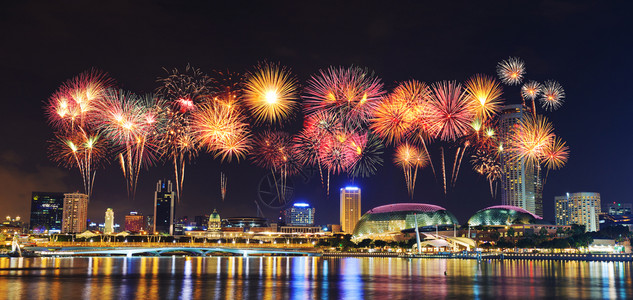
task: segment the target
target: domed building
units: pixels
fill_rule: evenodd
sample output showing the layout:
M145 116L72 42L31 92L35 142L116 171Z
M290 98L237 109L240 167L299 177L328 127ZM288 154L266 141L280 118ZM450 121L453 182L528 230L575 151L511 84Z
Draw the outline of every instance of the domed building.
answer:
M220 216L216 209L215 208L213 212L209 217L209 219L207 229L209 231L220 231L221 229L221 224L222 224Z
M504 226L520 224L537 224L542 222L542 218L520 207L504 205L497 206L492 206L481 210L476 213L469 219L468 224L471 226L487 225L485 226Z
M390 241L402 239L403 235L402 231L415 228L415 219L417 218L418 227L434 226L451 226L458 223L454 215L442 207L434 205L417 203L396 203L377 207L368 211L361 217L354 230L352 236L352 240L356 242L365 239L369 239Z

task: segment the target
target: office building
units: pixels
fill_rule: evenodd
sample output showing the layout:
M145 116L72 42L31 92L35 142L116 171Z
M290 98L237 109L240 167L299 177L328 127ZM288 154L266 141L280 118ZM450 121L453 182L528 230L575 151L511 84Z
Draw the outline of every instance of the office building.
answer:
M580 192L577 193L568 193L563 196L559 196L555 197L556 225L569 225L576 224L585 226L586 231L598 231L599 215L601 212L600 197L600 193Z
M124 230L130 232L137 233L142 231L146 231L146 224L145 217L137 212L130 212L129 214L125 216L125 221Z
M87 211L89 199L87 194L77 192L75 193L70 193L64 194L63 215L62 227L61 232L64 233L80 233L85 231L87 227Z
M105 215L104 230L104 234L113 234L114 232L114 213L112 209L113 208L107 208Z
M299 202L294 204L290 207L284 210L283 214L285 223L288 226L314 226L314 219L315 209L311 207L308 203L301 203Z
M629 203L623 203L611 202L606 204L605 210L602 212L609 215L614 216L631 215L633 210L633 204Z
M156 233L164 233L172 235L174 234L175 209L175 192L173 191L172 182L169 180L159 180L157 183L155 194L153 222L153 231Z
M502 205L518 207L526 210L540 217L543 217L542 190L541 169L539 165L530 166L523 160L519 160L511 159L511 153L503 145L507 145L511 136L521 120L530 116L531 112L519 103L515 105L507 105L502 108L499 125L501 145L502 150L500 157L502 169L501 188L501 201Z
M41 234L46 233L61 233L63 215L64 193L33 192L31 200L30 229L33 233Z
M346 187L340 189L340 216L341 228L342 232L348 234L352 234L356 225L360 219L361 215L361 189L357 187Z

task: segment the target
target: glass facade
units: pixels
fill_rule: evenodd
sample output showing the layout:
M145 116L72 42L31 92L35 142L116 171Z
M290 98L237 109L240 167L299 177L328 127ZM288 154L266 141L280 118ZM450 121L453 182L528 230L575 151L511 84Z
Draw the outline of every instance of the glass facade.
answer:
M369 239L392 240L394 235L399 235L404 230L415 228L415 219L417 218L418 227L423 227L441 225L441 226L448 225L459 224L454 215L442 207L434 205L414 203L400 203L377 207L369 211L362 216L356 226L352 235L352 240L359 241L365 239Z
M30 222L30 230L36 233L58 233L61 231L63 216L64 193L33 192L32 194Z
M501 226L517 224L535 224L540 222L542 218L522 208L513 206L502 205L500 206L494 206L483 209L474 214L467 223L471 226L487 225L488 226Z
M175 230L174 226L175 214L175 204L174 202L175 194L172 187L172 182L169 180L159 180L157 183L157 188L155 192L153 227L154 232L165 233L173 235Z
M285 220L285 224L289 226L314 226L314 217L315 209L311 207L306 203L295 203L292 207L288 208L284 211Z

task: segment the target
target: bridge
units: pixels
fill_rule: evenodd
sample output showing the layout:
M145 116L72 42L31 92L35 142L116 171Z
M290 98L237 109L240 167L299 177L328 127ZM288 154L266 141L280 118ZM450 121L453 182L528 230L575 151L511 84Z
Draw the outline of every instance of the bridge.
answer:
M28 247L33 251L43 256L108 256L117 255L129 257L136 255L141 255L160 256L169 253L180 253L184 252L197 256L208 256L209 253L225 253L247 257L250 255L287 255L310 256L319 256L323 255L319 251L315 250L301 249L303 250L272 248L245 248L223 247L177 247L118 247L114 248L92 247L65 247L56 249L36 247Z

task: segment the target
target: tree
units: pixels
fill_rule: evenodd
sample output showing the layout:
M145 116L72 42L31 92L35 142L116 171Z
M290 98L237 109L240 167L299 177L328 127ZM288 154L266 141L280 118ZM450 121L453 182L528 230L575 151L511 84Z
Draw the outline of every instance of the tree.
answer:
M512 237L514 237L516 233L513 227L510 227L507 231L507 236L514 238Z
M387 244L388 243L382 240L375 240L374 243L375 246L378 247L382 248L386 246Z
M540 228L539 233L540 237L544 237L543 238L547 236L548 232L546 228L545 227L541 227L541 230Z
M357 246L359 248L367 248L371 245L372 241L371 239L364 239L358 243Z

